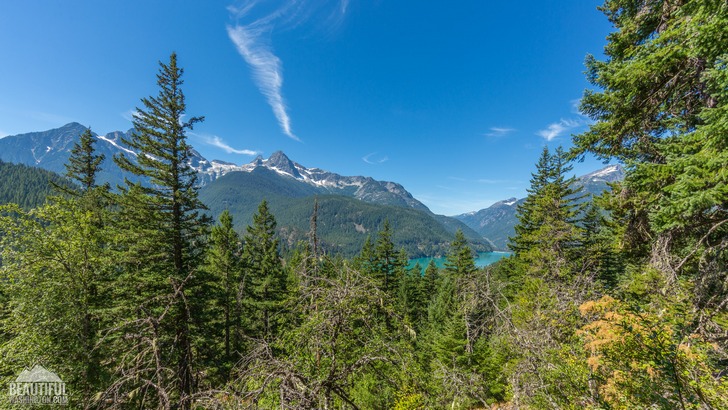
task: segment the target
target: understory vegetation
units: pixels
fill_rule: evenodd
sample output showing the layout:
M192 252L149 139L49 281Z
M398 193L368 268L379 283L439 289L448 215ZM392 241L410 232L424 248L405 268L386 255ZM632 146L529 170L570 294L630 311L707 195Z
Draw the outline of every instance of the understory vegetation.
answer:
M601 8L615 27L606 47L606 62L587 57L587 78L596 87L581 100L581 111L594 121L587 131L574 137L571 150L544 148L532 174L528 196L518 209L519 222L509 243L514 255L486 268L475 268L474 254L461 230L450 244L445 267L408 267L408 255L394 242L395 230L386 220L353 259L322 252L318 226L319 202L311 207L307 238L282 258L279 232L268 202L262 200L243 236L233 229L233 216L227 211L211 222L199 200L185 133L204 118L187 116L176 54L159 67L157 96L143 99L127 144L141 155L113 158L126 172L151 182L147 185L129 182L117 189L95 183L100 161L90 131L80 136L66 170L75 187L56 185L56 195L30 210L25 203L0 206L0 386L6 386L23 369L38 362L64 379L72 407L111 409L477 409L722 409L728 408L728 5L723 0L649 1L607 0ZM626 178L586 204L570 178L571 163L589 154L626 165ZM2 388L0 400L6 409L7 391Z

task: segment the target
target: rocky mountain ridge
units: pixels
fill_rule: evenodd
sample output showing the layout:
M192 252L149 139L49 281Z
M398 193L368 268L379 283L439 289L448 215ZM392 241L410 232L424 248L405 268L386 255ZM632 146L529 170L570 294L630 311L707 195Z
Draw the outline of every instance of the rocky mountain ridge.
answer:
M370 177L362 176L344 176L318 168L308 168L291 160L281 151L274 152L267 160L260 156L249 163L240 165L218 160L209 160L193 149L190 153L189 165L196 170L200 186L204 186L231 172L251 172L257 168L266 168L278 174L315 187L322 193L350 196L371 203L400 206L429 212L428 208L414 197L400 184L389 181L378 181ZM70 123L56 129L15 135L0 139L0 160L42 168L61 174L65 174L65 166L74 143L87 128L79 123ZM122 138L128 138L133 130L115 131L102 135L92 132L99 142L95 146L97 152L106 156L99 178L101 183L123 184L124 174L112 160L114 155L123 154L134 158L138 154L123 144Z

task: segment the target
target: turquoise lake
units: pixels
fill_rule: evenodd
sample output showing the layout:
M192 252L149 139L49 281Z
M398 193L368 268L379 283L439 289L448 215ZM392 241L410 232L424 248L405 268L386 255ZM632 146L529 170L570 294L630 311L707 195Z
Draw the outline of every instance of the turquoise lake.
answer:
M480 252L475 260L476 267L483 267L494 263L503 258L511 255L511 252ZM413 268L418 262L423 269L429 264L430 260L434 260L438 268L443 268L446 260L446 258L421 258L411 259L408 268Z

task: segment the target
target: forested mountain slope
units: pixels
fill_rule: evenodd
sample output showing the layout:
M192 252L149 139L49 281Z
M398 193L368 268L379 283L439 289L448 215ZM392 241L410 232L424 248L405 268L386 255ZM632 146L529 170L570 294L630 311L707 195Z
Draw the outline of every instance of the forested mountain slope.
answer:
M18 164L7 163L0 161L0 204L15 203L26 209L30 209L43 204L48 196L57 193L52 187L52 183L68 187L73 186L67 179L53 172Z
M278 226L286 243L291 246L306 238L309 227L309 222L317 197L319 204L319 232L322 248L328 252L350 257L359 251L367 237L373 235L381 228L383 222L386 218L396 228L394 242L399 246L404 247L410 257L444 255L458 228L463 230L472 242L474 248L480 251L489 251L491 246L465 225L454 219L443 217L439 218L430 212L406 207L372 203L349 196L328 194L326 190L287 177L265 167L259 167L247 172L231 172L201 189L200 198L210 209L211 215L218 215L227 208L233 216L239 229L252 222L252 216L262 200L266 200L278 222Z

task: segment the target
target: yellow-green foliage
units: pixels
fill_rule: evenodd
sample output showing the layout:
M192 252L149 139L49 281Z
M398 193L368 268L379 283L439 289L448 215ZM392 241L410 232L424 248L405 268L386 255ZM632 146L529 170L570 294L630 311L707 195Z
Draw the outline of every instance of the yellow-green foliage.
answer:
M589 353L588 364L592 373L592 379L603 402L613 409L658 408L682 408L686 409L713 408L726 408L728 404L728 380L714 377L710 357L716 353L716 346L696 333L684 333L681 329L685 325L678 313L668 309L656 312L648 311L634 311L622 302L609 296L605 296L598 300L586 302L580 306L580 312L591 321L578 331L584 341L584 347Z

